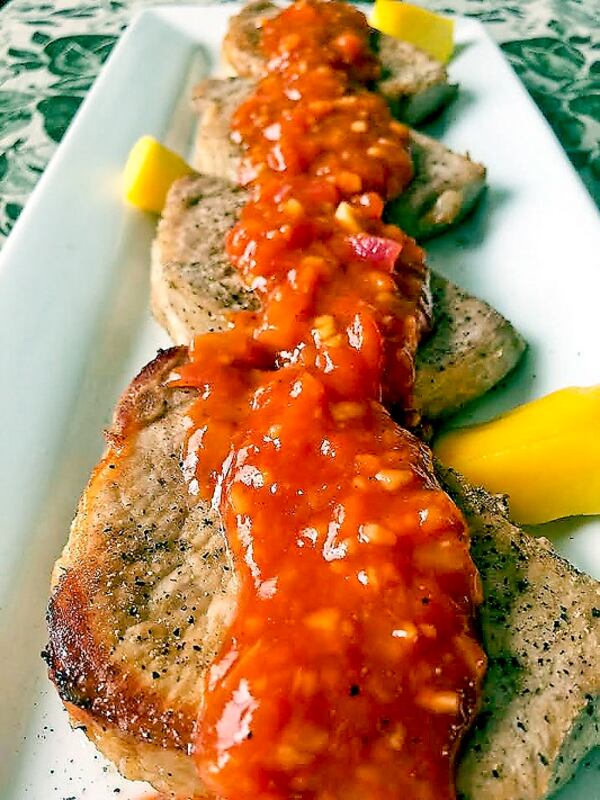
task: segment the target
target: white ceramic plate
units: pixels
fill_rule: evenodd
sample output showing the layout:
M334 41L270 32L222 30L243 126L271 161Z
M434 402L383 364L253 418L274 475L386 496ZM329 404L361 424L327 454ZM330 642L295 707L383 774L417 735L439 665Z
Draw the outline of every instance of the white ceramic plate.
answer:
M108 423L114 402L134 373L168 341L149 315L148 253L155 220L122 205L119 175L131 144L144 132L155 135L185 155L190 149L194 121L187 101L192 83L216 66L217 52L232 6L155 8L140 15L117 46L20 218L0 257L0 418L3 429L0 451L0 797L4 800L100 800L141 797L147 787L125 782L95 751L82 734L72 732L38 655L45 644L44 610L51 566L64 542L77 499L102 448L101 429ZM498 50L477 22L461 19L457 23L458 54L450 70L461 85L460 98L436 124L434 131L452 146L470 152L488 165L490 191L475 216L455 233L433 242L429 248L431 265L491 302L514 322L530 343L530 354L506 386L468 412L477 418L564 385L599 383L600 232L596 210L553 135ZM581 567L600 576L600 526L596 520L570 520L550 527L561 550ZM560 796L562 800L598 800L600 759L592 759Z

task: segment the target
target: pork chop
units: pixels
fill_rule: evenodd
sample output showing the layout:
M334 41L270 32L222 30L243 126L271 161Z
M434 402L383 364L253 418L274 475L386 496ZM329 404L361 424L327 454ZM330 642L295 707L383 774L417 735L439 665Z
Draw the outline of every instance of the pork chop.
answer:
M373 30L372 38L382 66L382 76L377 85L377 89L386 99L397 117L410 125L418 125L452 100L457 92L456 84L449 84L446 68L442 64L420 49L409 43ZM230 18L228 30L223 42L222 51L224 60L232 72L240 76L257 78L264 74L265 65L260 43L261 26L264 20L273 16L280 10L274 3L257 0L248 4L237 14Z
M482 578L485 601L480 611L484 648L488 656L488 670L484 685L482 707L465 747L457 774L458 795L465 799L525 800L552 795L572 774L579 760L600 741L600 583L581 573L559 556L548 540L529 536L509 521L506 500L469 485L462 476L437 464L436 475L465 515L472 538L472 555Z
M223 329L227 324L226 311L256 308L256 298L243 284L239 275L228 260L223 243L245 200L246 192L220 179L207 176L191 176L177 181L170 190L154 244L152 256L152 312L176 344L188 344L197 333ZM440 276L433 275L431 282L434 299L435 323L432 336L420 347L417 359L416 398L425 416L433 418L445 415L488 391L515 366L525 349L524 341L506 319L484 302L470 295Z
M400 196L389 205L388 218L413 237L422 240L441 233L464 218L474 206L485 186L486 171L484 166L470 159L468 155L457 154L434 139L411 129L410 134L410 147L415 176ZM225 178L233 182L237 180L242 151L230 136L233 113L252 91L256 81L246 78L232 78L226 79L210 78L204 80L194 88L193 104L200 115L195 148L192 164L199 172Z
M159 790L192 798L206 797L189 754L202 688L202 676L217 650L235 610L238 584L219 521L206 503L188 493L180 465L186 414L195 396L193 391L165 388L165 381L187 357L185 347L159 353L122 395L107 435L108 448L83 494L66 548L56 565L48 612L49 642L46 654L50 674L75 726L80 727L128 778L148 780ZM473 554L483 581L485 600L481 613L482 641L490 659L482 711L463 752L458 772L458 787L466 800L541 800L567 779L586 750L600 740L598 718L600 623L600 587L560 558L548 543L530 538L507 520L504 502L466 484L459 476L439 468L441 481L467 517L471 529Z

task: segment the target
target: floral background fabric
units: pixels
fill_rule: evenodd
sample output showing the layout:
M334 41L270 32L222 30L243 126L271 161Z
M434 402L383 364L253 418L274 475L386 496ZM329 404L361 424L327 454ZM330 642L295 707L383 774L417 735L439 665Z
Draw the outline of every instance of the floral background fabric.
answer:
M5 239L78 108L124 28L137 10L153 4L165 4L165 0L100 0L12 0L0 10L0 246ZM452 12L478 18L488 27L554 129L571 160L599 205L600 195L600 0L420 0L421 4L440 12Z

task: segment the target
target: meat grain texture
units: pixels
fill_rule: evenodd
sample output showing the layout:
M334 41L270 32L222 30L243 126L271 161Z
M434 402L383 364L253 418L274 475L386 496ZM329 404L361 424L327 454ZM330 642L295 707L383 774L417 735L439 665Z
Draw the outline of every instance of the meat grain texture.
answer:
M108 437L109 449L95 471L81 501L66 548L55 569L48 615L50 641L46 654L50 673L73 720L128 778L149 780L159 791L197 798L207 797L189 754L202 688L201 677L214 656L235 611L238 584L220 524L210 507L188 493L179 460L185 432L184 417L194 399L194 392L164 387L168 378L186 358L185 347L162 352L133 382L120 401ZM504 502L468 485L458 475L438 467L439 479L466 516L471 530L473 555L482 577L485 599L481 614L482 640L489 659L482 711L465 745L458 769L458 790L466 800L542 800L568 778L582 755L600 740L599 709L600 586L559 557L547 541L531 539L508 520Z

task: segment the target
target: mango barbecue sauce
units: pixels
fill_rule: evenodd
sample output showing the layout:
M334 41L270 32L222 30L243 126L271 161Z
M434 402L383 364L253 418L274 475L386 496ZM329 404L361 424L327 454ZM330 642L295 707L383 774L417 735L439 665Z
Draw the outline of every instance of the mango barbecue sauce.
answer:
M240 179L251 195L226 244L231 261L262 300L260 311L233 313L230 330L198 337L172 385L198 388L183 457L190 491L210 500L220 510L240 581L239 605L221 651L206 675L194 751L197 767L210 790L229 800L307 798L357 800L448 800L454 797L454 761L460 741L474 717L486 661L474 632L474 613L481 600L479 577L469 554L469 536L460 512L435 481L429 449L391 418L388 408L409 427L419 420L413 399L415 352L429 321L425 255L412 239L382 219L385 202L400 193L413 176L406 127L393 120L383 99L368 89L380 73L363 15L345 3L300 0L263 25L262 44L268 63L267 75L235 115L233 137L245 149Z

